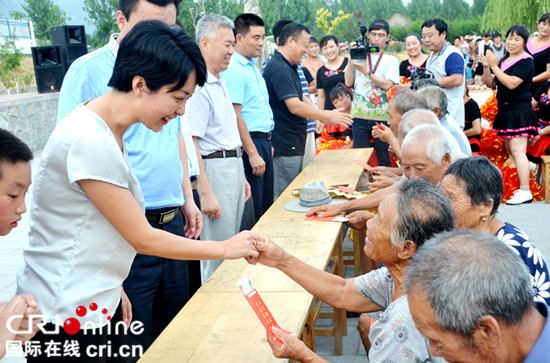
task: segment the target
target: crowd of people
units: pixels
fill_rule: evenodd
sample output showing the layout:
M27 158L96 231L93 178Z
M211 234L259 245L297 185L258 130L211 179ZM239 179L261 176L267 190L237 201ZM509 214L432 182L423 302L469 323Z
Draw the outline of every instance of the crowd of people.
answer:
M319 299L335 307L360 313L359 330L370 361L444 361L507 357L513 362L544 362L549 333L550 278L545 259L521 229L496 217L505 190L502 173L481 152L481 114L466 88L469 55L476 54L469 36L450 44L447 40L448 25L441 19L426 19L419 34L408 34L404 41L409 58L402 62L383 51L390 38L390 25L383 19L375 19L366 30L369 48L358 42L349 58L343 55L334 34L316 40L305 25L281 19L271 29L278 50L259 68L257 63L265 45L266 25L260 16L245 12L232 20L221 14L206 14L198 21L194 41L176 22L180 0L120 0L116 20L121 33L113 34L106 46L76 60L67 73L59 96L58 124L41 154L33 182L29 243L24 249L24 264L17 274L17 296L0 306L0 359L5 352L5 341L44 343L74 341L85 351L87 346L134 344L147 349L190 298L224 260L241 258L279 269ZM323 131L333 138L351 138L353 148L375 147L374 174L367 196L344 203L314 207L307 214L336 215L346 211L349 226L366 233L361 258L363 275L348 280L316 269L295 258L268 238L248 231L315 155L315 134ZM507 31L505 47L499 33L485 36L471 65L487 86L495 87L498 110L492 127L516 165L519 183L509 205L531 202L529 155L540 158L550 146L548 95L550 88L550 12L540 17L536 39L524 26L514 25ZM19 138L0 129L0 236L10 233L26 211L25 196L31 182L32 152ZM282 347L268 341L275 355L307 362L324 361L294 337L274 327ZM27 356L28 361L136 361L140 357L53 357L39 354ZM121 322L127 326L134 320L142 323L143 332L88 334L88 329ZM33 332L18 334L34 313L44 316L44 330L33 320ZM75 313L86 323L76 327L66 325ZM62 321L64 330L51 334Z

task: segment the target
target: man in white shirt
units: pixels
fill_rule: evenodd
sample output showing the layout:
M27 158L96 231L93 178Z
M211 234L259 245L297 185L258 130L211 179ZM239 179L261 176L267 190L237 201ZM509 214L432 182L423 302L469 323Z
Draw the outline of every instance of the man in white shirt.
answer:
M192 97L187 103L186 112L192 119L190 126L197 153L203 156L198 158L200 170L198 178L198 189L201 199L201 208L205 217L201 237L206 240L222 241L238 233L241 224L245 201L250 195L250 188L245 179L242 157L243 151L235 111L225 82L219 73L227 69L235 47L234 26L231 20L224 16L210 13L199 20L196 30L196 39L207 66L207 81L203 87L198 87ZM201 261L201 278L203 284L222 262L221 260Z

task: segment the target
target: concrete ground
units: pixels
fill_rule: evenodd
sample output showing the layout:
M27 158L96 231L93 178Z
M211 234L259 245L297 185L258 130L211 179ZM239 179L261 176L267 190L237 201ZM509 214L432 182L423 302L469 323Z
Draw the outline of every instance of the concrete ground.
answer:
M545 229L548 225L546 219L550 206L543 202L513 206L501 205L499 209L499 219L513 224L523 230L540 250L546 260L550 262L550 233ZM15 272L22 263L22 249L28 242L28 223L29 213L26 213L17 228L12 231L8 236L0 237L0 301L7 301L14 296L16 287ZM331 362L367 362L365 351L361 343L357 328L358 318L349 318L348 323L348 333L344 340L344 351L342 356L334 356L334 339L330 337L316 337L316 349L320 355ZM488 95L487 91L476 92L472 92L473 97L480 105ZM6 358L1 362L20 363L25 362L25 359ZM346 277L353 277L352 266L346 266ZM29 208L32 203L30 190L27 196L27 207ZM37 171L38 154L32 164L32 169ZM330 321L319 321L319 324L330 324ZM348 244L346 248L352 248Z

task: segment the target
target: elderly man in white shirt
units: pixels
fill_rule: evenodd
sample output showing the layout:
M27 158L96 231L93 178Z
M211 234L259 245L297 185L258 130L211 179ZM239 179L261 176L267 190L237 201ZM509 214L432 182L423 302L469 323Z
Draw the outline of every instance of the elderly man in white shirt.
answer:
M187 104L187 112L195 146L202 157L198 158L200 173L198 177L198 189L201 200L201 211L206 216L201 237L208 240L222 241L239 232L246 199L250 196L250 188L245 178L242 156L242 144L239 133L236 116L225 81L220 77L220 72L226 70L234 50L235 42L233 31L233 22L225 16L210 13L199 20L196 30L196 39L207 66L207 81L203 87L197 87L193 96ZM223 261L212 260L210 261L201 261L201 278L203 284Z

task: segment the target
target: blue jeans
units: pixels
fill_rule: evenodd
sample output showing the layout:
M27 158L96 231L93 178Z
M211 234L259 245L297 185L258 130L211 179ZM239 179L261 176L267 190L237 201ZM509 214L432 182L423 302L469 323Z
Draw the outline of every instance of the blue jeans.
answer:
M129 275L122 285L132 305L133 320L142 322L144 326L144 332L139 335L128 334L125 338L125 344L140 344L146 350L183 307L189 298L188 262L183 260L175 260L153 256L137 254L132 265ZM171 222L161 225L154 223L150 223L152 227L181 236L185 236L184 230L185 218L180 209L176 216ZM140 357L129 358L129 361L136 361Z
M353 148L367 148L372 146L370 141L372 137L372 128L377 125L374 120L355 119L352 127L353 141ZM389 145L378 138L373 138L374 149L375 149L378 162L378 165L383 166L391 166L390 156L388 151ZM386 121L376 121L385 127L389 127Z

